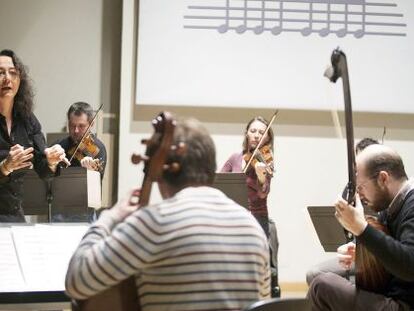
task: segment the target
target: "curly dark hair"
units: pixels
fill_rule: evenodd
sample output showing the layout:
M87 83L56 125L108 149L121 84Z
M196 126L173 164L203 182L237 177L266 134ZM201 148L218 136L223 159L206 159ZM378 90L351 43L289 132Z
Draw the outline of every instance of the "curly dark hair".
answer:
M0 56L7 56L11 58L16 69L19 73L20 81L20 85L16 95L14 99L13 109L14 113L15 113L26 119L29 117L33 110L33 103L34 94L32 85L31 80L27 74L28 70L13 50L5 49L0 52Z

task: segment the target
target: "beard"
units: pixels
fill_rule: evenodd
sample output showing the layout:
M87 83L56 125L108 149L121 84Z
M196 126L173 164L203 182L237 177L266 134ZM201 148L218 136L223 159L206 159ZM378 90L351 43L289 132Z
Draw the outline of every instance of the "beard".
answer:
M375 185L375 189L373 195L373 199L368 202L367 206L371 209L376 212L379 212L384 210L388 208L393 199L393 198L390 194L387 189L382 189L377 185Z

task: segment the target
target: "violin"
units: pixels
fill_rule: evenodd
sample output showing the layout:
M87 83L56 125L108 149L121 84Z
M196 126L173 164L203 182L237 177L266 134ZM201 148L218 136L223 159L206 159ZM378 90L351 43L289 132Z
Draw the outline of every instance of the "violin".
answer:
M94 159L98 170L101 171L103 167L103 163L104 162L99 159L95 159L95 157L99 154L100 150L100 149L95 142L91 133L90 132L83 138L85 139L81 140L78 146L74 146L69 149L67 153L70 158L70 162L74 159L78 160L80 162L85 157L90 157Z
M266 172L271 176L273 176L274 167L273 162L273 154L271 149L269 145L265 145L261 146L269 130L277 115L279 111L276 110L259 141L259 142L253 152L247 152L243 157L246 162L246 164L242 171L244 173L246 173L251 164L255 165L258 161L266 164Z
M273 153L269 145L268 144L259 148L254 156L253 160L252 158L253 152L246 152L243 156L244 161L247 163L250 161L250 165L255 168L256 163L260 162L265 164L266 166L266 172L269 176L273 176L274 168Z

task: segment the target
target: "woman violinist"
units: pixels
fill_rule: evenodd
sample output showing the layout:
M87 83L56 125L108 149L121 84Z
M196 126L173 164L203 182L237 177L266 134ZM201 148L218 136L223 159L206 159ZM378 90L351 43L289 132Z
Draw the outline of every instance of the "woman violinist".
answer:
M280 297L280 289L278 285L277 258L278 248L278 240L276 228L274 222L269 220L268 213L267 198L270 190L270 186L274 168L273 147L274 135L268 121L262 117L258 116L248 122L246 126L242 152L233 154L226 162L220 172L245 172L248 195L248 202L250 211L260 224L269 240L269 245L271 252L272 290L272 297ZM275 114L272 120L274 120Z
M271 180L273 176L273 157L272 153L273 147L273 130L269 128L259 148L246 171L246 182L248 189L248 199L250 212L256 217L268 237L269 235L267 197L269 193ZM243 151L240 153L235 153L227 160L220 172L241 172L249 161L252 154L258 145L269 123L263 118L259 116L254 118L246 125L245 136L243 143Z

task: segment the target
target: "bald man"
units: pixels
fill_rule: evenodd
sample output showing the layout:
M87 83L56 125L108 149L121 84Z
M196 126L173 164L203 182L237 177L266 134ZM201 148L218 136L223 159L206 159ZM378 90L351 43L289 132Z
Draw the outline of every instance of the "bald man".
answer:
M341 198L335 204L335 215L342 226L356 236L357 240L380 261L392 276L384 292L380 294L358 289L347 280L333 273L322 274L315 278L308 292L308 296L312 303L312 310L361 310L365 311L376 310L410 310L414 308L414 180L407 178L402 159L394 150L382 145L371 145L358 154L356 159L357 169L357 188L356 207L351 206ZM365 202L368 207L379 213L379 220L387 225L390 235L380 232L368 224L364 216L361 200ZM354 245L350 244L347 252L340 260L343 267L349 267L353 262Z

